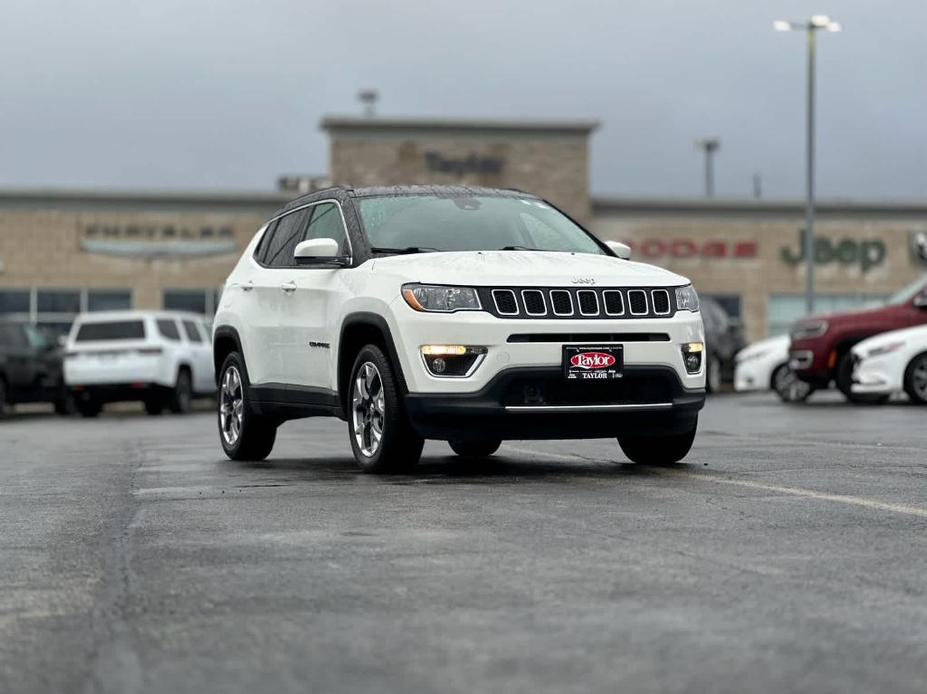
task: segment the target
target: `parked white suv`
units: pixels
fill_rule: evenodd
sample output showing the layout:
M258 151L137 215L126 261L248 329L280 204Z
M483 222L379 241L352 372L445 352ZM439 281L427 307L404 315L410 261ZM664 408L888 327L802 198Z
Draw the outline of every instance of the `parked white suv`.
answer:
M231 459L264 459L272 450L278 425L290 419L323 414L346 419L356 461L367 471L398 470L417 463L425 438L447 441L461 456L490 456L505 439L616 437L627 456L637 462L667 463L681 460L691 448L704 398L704 334L696 293L687 279L656 267L630 261L627 245L602 243L548 202L519 191L452 187L413 186L356 189L336 187L298 198L279 211L256 234L227 280L214 327L214 359L219 381L219 431L221 445Z
M190 412L192 397L216 392L215 377L210 339L211 327L205 316L182 312L119 311L83 313L77 317L68 336L64 366L65 383L73 394L76 405L82 415L88 417L97 416L105 403L120 401L142 401L148 414L160 414L165 407L176 413Z

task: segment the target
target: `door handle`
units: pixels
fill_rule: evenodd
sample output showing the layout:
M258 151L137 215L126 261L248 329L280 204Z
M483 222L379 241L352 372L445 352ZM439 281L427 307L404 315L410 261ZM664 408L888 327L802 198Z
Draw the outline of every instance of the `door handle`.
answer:
M291 281L280 285L280 289L285 293L289 294L295 291L297 287L295 281Z
M252 280L250 280L246 283L233 283L229 286L232 288L239 288L245 291L250 291L254 288L254 284Z

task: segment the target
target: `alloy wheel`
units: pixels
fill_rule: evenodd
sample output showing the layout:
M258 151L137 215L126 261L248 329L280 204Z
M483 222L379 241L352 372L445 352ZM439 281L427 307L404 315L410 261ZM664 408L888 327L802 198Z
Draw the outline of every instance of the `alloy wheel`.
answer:
M229 366L225 372L222 382L219 403L220 430L227 446L235 446L241 434L244 406L242 383L240 374L236 366Z
M358 369L352 391L352 429L359 450L365 457L373 457L380 448L385 424L386 409L382 378L375 364L366 361Z
M783 366L776 371L774 381L774 388L782 400L786 402L796 402L804 400L810 393L811 386L807 382L803 381L796 376L792 369L787 366Z

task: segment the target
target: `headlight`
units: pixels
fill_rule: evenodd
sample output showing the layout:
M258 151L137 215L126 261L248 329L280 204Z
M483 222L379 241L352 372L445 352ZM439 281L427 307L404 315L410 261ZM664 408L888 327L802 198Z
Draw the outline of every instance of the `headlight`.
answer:
M408 284L402 287L402 295L408 305L416 311L433 312L451 312L471 310L482 310L476 289L465 287L458 287L434 285Z
M880 356L894 352L901 348L906 344L902 341L898 341L870 349L867 353L867 358L870 358Z
M808 321L795 324L791 331L790 336L793 341L819 337L827 332L828 326L827 321L821 320L817 321Z
M685 285L687 286L675 288L677 310L687 310L693 312L699 311L699 301L698 296L692 285Z

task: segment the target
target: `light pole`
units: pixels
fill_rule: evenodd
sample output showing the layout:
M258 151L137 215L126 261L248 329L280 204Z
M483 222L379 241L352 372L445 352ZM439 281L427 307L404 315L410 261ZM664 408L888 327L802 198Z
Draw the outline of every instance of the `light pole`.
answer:
M720 147L720 139L716 137L697 139L695 143L696 148L703 150L705 159L704 164L705 169L704 172L705 196L711 199L714 195L713 156Z
M807 35L807 110L806 133L806 218L804 240L804 250L806 266L806 309L809 314L814 313L815 296L814 275L815 257L814 226L815 210L814 187L815 141L815 63L816 33L820 30L835 32L842 30L840 24L833 21L826 15L815 15L805 22L793 22L778 20L773 23L774 29L778 31L805 31Z

